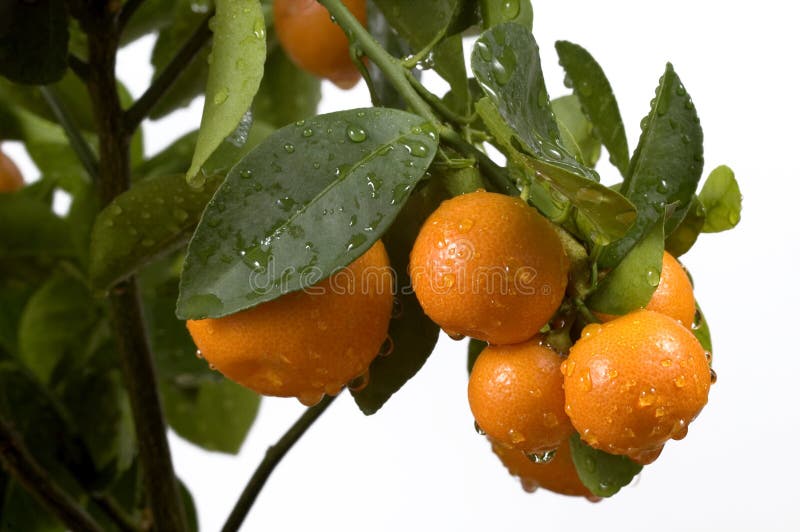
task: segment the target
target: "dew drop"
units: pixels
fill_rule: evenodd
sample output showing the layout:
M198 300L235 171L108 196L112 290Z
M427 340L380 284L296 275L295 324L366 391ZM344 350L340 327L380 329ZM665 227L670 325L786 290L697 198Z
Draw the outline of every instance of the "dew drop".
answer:
M658 287L660 280L660 274L657 270L653 268L649 268L646 272L646 280L649 286L654 287Z
M487 434L486 433L480 426L477 421L474 421L474 428L477 434L482 435L482 436Z
M308 138L312 136L313 136L314 131L310 128L305 128L302 134L304 138L305 137Z
M486 43L479 41L475 45L479 55L483 61L490 61L492 57L491 51Z
M380 348L378 352L377 356L382 357L386 357L391 355L394 349L394 344L393 340L391 336L387 336Z
M516 445L522 443L526 441L525 437L519 432L511 428L508 432L508 436L511 442Z
M557 451L556 449L552 449L541 452L535 452L526 454L527 458L534 464L545 464L551 462L555 458Z
M712 368L710 370L710 383L713 384L717 382L717 375L716 371Z
M285 145L284 143L284 149L286 152L291 154L292 153L295 151L295 147L294 145L290 143L286 143Z
M366 131L362 128L358 126L352 125L348 125L346 130L348 138L355 143L361 143L367 139L367 135Z
M455 341L460 341L464 339L465 335L458 333L450 331L445 331L448 337Z
M214 104L219 105L223 104L228 98L229 94L229 90L227 88L223 88L214 93L213 100Z
M367 371L348 382L347 386L351 392L357 392L361 391L365 389L369 383L369 371Z

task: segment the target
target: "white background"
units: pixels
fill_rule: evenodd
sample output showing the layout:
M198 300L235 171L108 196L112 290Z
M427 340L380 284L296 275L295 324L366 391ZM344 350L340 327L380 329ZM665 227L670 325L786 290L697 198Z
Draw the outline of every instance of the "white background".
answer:
M474 430L466 398L465 342L456 343L444 337L422 371L375 416L364 417L346 393L342 395L277 468L247 520L243 529L288 531L537 530L800 530L796 483L800 468L795 449L800 437L800 351L797 344L797 263L800 253L798 143L798 20L794 1L737 2L688 1L650 2L554 0L535 2L534 33L541 47L546 79L553 97L567 93L552 44L559 38L584 45L602 65L616 92L632 150L666 60L671 61L695 102L704 128L706 171L722 163L734 168L744 195L743 221L733 232L703 236L684 260L694 276L697 295L712 325L718 383L712 387L710 401L683 441L668 444L659 460L646 468L635 485L598 504L539 491L532 495L523 492ZM171 435L177 471L193 491L203 531L218 530L264 452L304 410L296 400L265 398L257 421L238 457L207 453ZM202 105L199 100L186 111L162 122L146 124L146 148L150 155L198 124ZM146 38L121 53L119 74L137 96L145 90L150 71L147 60L152 41ZM321 112L370 105L363 83L346 94L326 83ZM599 169L609 183L616 179L615 170L604 159ZM36 169L22 160L28 179L35 178ZM23 159L19 146L9 145L13 157Z

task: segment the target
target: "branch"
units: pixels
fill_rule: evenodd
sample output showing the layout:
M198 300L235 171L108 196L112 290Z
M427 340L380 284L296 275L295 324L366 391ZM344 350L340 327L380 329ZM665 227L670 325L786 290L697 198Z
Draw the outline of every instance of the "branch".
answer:
M236 504L223 527L222 532L237 532L266 482L275 468L286 454L316 420L330 405L336 397L332 396L325 396L318 404L307 409L303 414L276 444L268 448L264 458L255 471Z
M18 437L4 419L0 418L0 461L5 469L31 494L71 529L92 532L102 532L101 526L66 492L59 486L54 483L47 472L26 449Z
M119 14L117 21L117 31L121 34L130 19L145 0L128 0L123 6Z
M143 530L143 526L140 525L114 498L106 494L101 493L91 494L92 500L106 515L109 519L113 521L122 532L139 532Z
M67 59L68 61L68 65L73 71L82 81L86 82L89 77L89 67L87 63L75 55L69 52Z
M185 44L147 90L124 114L123 120L125 129L130 135L152 111L158 102L174 83L187 66L212 36L212 32L209 27L209 22L214 13L212 9Z
M82 135L79 128L63 105L57 94L49 86L41 86L40 91L43 97L63 129L71 146L93 182L97 182L99 171L98 162L96 156Z

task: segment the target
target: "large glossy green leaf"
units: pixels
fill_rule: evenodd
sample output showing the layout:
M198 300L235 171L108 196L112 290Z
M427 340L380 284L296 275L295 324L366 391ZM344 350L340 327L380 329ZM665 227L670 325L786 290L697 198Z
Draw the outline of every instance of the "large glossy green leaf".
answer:
M533 21L533 12L530 0L480 0L479 4L482 23L482 27L485 29L508 22L513 22L521 25L530 33Z
M594 167L600 155L601 142L593 133L593 124L587 120L581 109L581 104L576 95L567 95L553 100L551 104L558 126L561 138L565 146L576 159L583 164Z
M297 67L286 55L281 48L277 47L269 52L264 69L264 77L252 104L253 116L255 120L267 123L277 128L314 115L321 96L321 84L319 79Z
M446 36L464 29L474 20L475 8L474 2L463 0L405 0L401 2L394 0L374 0L375 4L381 9L392 27L411 44L415 50L421 50L431 43L442 39Z
M449 102L452 102L453 110L465 116L470 113L470 90L464 58L462 38L461 34L456 34L445 39L432 50L432 59L434 63L434 67L444 80L450 84L451 88Z
M365 388L352 394L363 414L370 415L378 411L392 395L417 373L424 364L435 346L439 335L439 327L424 314L413 292L407 269L410 252L420 228L429 215L439 204L444 197L444 192L439 182L423 184L415 191L383 238L393 268L396 273L395 306L389 330L389 336L380 356L373 361L369 369L369 383Z
M367 1L367 29L376 41L389 53L395 57L406 57L412 54L411 45L392 28L381 10L377 7L373 1ZM383 71L373 62L368 62L367 67L372 83L371 91L372 95L378 101L373 101L373 105L401 109L406 109L407 105L405 101ZM418 69L413 69L412 74L419 79L420 73Z
M565 170L559 166L552 165L541 160L537 160L517 149L514 133L492 103L487 99L482 99L476 103L476 108L488 129L504 150L511 164L546 195L546 204L537 203L535 195L531 195L530 201L548 216L565 211L572 205L583 215L590 225L587 236L591 241L606 243L622 237L629 229L635 218L635 209L629 201L617 192L602 185L593 180Z
M600 283L587 302L591 309L604 313L614 315L624 315L636 309L645 307L650 300L659 283L661 273L664 248L663 219L661 223L656 223L648 234L637 243L623 259Z
M637 207L637 217L634 225L624 238L611 243L600 255L599 263L602 267L611 268L618 264L628 252L657 222L667 205L674 205L675 209L665 224L665 234L669 236L682 220L689 208L702 172L703 162L702 131L694 105L671 64L667 64L665 72L661 78L649 114L643 122L643 131L629 167L629 171L620 191Z
M316 282L349 263L369 248L391 224L413 188L424 174L436 151L438 138L433 128L420 117L397 110L372 108L339 112L320 116L282 128L246 156L229 174L209 205L191 242L181 280L181 289L177 312L179 317L189 319L223 316L255 305Z
M62 0L39 0L35 2L13 1L3 3L1 12L3 22L0 26L0 74L15 82L29 84L46 84L55 82L63 76L67 69L68 17L66 2Z
M699 199L706 210L706 217L701 231L707 233L719 232L731 229L739 223L741 216L742 196L733 171L728 167L723 165L714 169L709 175L699 195Z
M206 97L197 144L190 169L187 173L188 179L194 179L207 159L235 128L249 108L258 89L263 75L266 56L266 34L264 18L259 0L216 0L216 13L212 27L214 32L208 78L205 91Z
M156 177L138 181L132 188L120 195L98 214L92 230L89 268L92 285L97 288L106 288L130 275L157 256L174 249L185 243L190 236L208 202L221 181L219 176L210 177L202 186L195 188L188 185L183 175Z
M633 478L642 470L642 466L634 462L626 456L618 455L612 455L591 447L582 441L576 432L570 437L570 447L573 461L581 481L594 495L601 497L609 497L615 494L623 487L629 484Z
M679 257L688 251L693 246L703 229L706 218L706 211L704 206L697 196L693 196L690 207L682 221L665 240L665 250L675 257Z
M599 138L609 151L610 160L625 176L629 162L628 147L624 126L617 103L610 84L601 67L587 51L579 45L566 41L557 41L556 48L560 62L566 73L565 84L574 89L574 93L579 99L582 107L596 129Z
M50 280L40 287L27 303L20 320L18 336L19 340L19 358L43 384L49 383L51 374L56 366L67 353L83 342L94 321L93 302L87 287L73 278L62 275L54 275Z

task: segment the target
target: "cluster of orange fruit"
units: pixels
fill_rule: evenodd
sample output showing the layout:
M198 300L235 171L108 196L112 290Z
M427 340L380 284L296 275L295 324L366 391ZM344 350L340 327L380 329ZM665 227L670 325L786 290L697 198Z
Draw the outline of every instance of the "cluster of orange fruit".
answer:
M575 430L592 447L642 463L654 461L667 440L684 438L689 424L706 404L712 373L703 347L689 329L695 314L691 281L679 263L665 252L660 283L647 307L621 317L603 316L604 324L588 324L566 357L549 347L541 334L561 307L568 284L569 262L553 224L520 199L479 190L443 202L424 223L411 252L409 268L414 290L425 313L452 337L472 337L489 343L475 361L469 380L468 400L477 424L488 437L496 454L528 490L538 485L564 494L593 497L581 482L571 460L568 439ZM207 361L230 378L265 395L298 397L304 404L314 404L325 394L334 395L355 379L363 386L369 366L386 338L392 309L392 275L384 245L379 241L346 269L358 290L334 291L335 275L315 285L316 290L298 291L223 318L188 321L188 328Z

